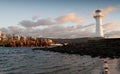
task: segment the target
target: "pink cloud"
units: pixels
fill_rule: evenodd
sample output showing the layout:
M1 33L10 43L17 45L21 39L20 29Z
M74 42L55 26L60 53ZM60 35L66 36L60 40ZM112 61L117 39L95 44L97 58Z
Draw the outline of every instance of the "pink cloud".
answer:
M119 7L120 9L120 6L112 7L114 6L109 6L109 7L101 9L99 10L102 10L102 14L104 15L109 14L109 13L114 11L118 9ZM95 12L93 12L89 15L93 17L95 14Z
M80 23L84 21L84 19L79 17L74 13L69 13L69 14L62 16L61 16L57 18L56 19L57 23L61 24L66 22L70 22L70 21L74 23Z
M84 20L84 19L79 17L74 13L70 13L63 16L60 16L56 18L50 18L50 17L43 19L37 19L36 21L30 20L23 20L18 24L24 27L29 28L41 26L49 26L54 25L63 24L68 22L72 22L77 24L83 22ZM35 19L38 17L34 17Z
M104 14L102 15L107 14L113 11L117 10L117 7L110 6L104 9L102 9L102 14Z

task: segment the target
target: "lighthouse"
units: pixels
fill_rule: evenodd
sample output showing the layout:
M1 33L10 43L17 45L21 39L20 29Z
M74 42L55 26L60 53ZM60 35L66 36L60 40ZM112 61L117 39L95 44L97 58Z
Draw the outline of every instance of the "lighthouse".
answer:
M102 12L101 10L96 10L95 12L95 16L94 17L96 21L96 37L104 37L102 25L102 21L103 17Z

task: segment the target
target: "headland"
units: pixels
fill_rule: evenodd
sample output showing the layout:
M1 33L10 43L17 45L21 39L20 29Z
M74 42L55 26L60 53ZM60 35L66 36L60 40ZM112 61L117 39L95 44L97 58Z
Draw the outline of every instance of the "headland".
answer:
M50 51L64 53L73 54L88 55L93 56L91 57L96 57L107 58L105 57L114 58L119 58L120 56L120 38L81 38L77 39L71 39L70 41L70 39L65 41L64 39L63 41L67 42L68 41L68 45L66 45L50 48L35 48L32 50L39 50ZM58 41L60 42L59 39Z

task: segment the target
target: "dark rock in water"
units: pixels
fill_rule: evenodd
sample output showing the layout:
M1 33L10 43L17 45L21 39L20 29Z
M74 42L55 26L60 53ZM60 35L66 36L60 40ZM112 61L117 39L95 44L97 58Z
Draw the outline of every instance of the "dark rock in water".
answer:
M119 58L120 56L120 38L112 38L110 39L97 39L93 40L95 39L91 40L86 41L88 42L83 42L71 44L59 47L48 48L44 48L40 49L42 48L36 48L32 50L38 50L51 51L63 53L76 54L85 55L89 55L93 57L97 57L99 56L101 58L107 58L105 57L114 58Z

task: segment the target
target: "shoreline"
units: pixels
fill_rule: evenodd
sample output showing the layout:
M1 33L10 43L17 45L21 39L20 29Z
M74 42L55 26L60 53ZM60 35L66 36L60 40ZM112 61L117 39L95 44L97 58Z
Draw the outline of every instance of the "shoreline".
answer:
M78 43L70 44L62 46L55 47L51 48L41 48L43 49L39 48L35 48L31 50L37 50L50 51L63 53L74 54L84 55L88 55L92 57L97 57L104 58L108 57L109 58L120 58L120 39L118 38L116 39L103 39L93 40L89 40L86 42Z

